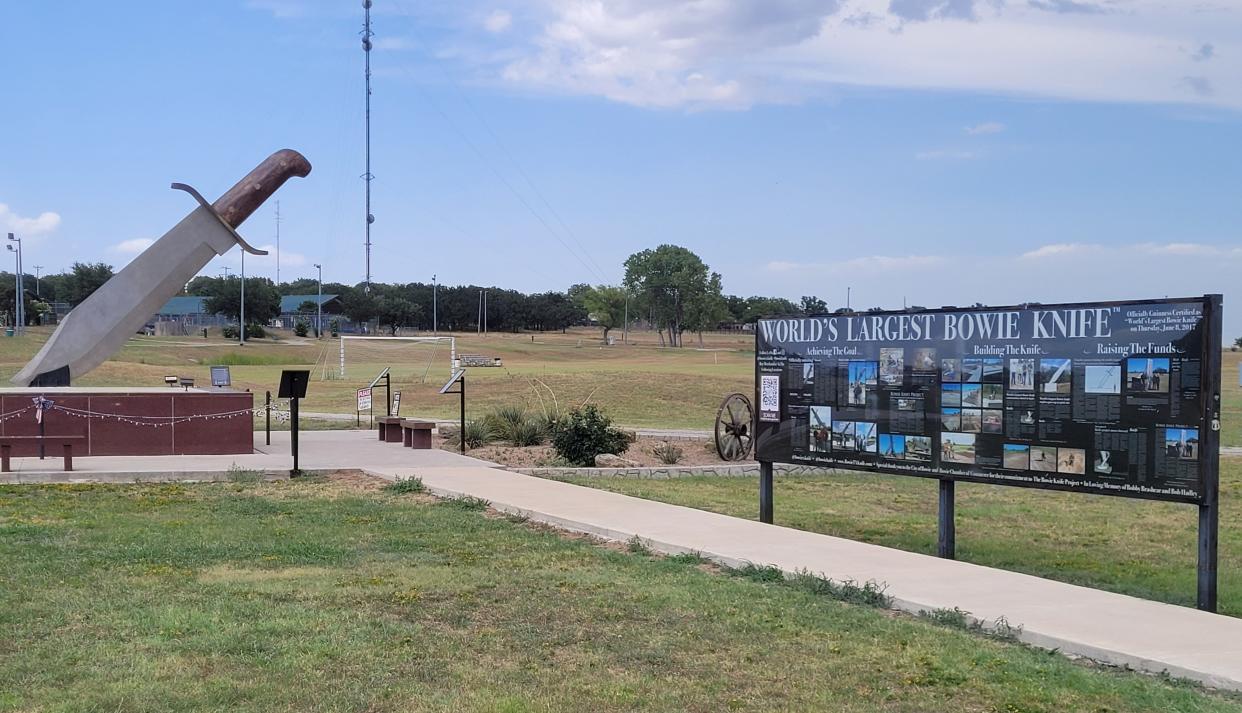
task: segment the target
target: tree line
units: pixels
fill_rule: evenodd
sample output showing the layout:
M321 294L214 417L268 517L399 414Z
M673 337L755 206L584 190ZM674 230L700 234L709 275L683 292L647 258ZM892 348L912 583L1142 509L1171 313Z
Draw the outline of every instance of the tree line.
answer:
M799 303L781 297L724 295L720 273L712 272L699 256L684 247L667 244L632 254L624 263L625 274L620 285L573 284L565 291L529 293L494 286L444 285L436 286L433 311L433 284L418 282L357 284L323 283L322 294L339 296L340 313L353 322L371 324L394 334L401 329L430 330L435 326L444 331L475 331L485 326L488 331L561 331L574 326L596 324L604 330L604 339L627 322L646 325L658 331L662 345L682 346L683 336L754 321L766 315L823 314L829 307L818 297L804 295ZM34 276L26 276L27 313L35 324L50 302L79 303L113 275L112 267L104 263L75 263L69 272L41 277L36 300ZM319 287L315 279L303 278L278 284L265 277L245 278L246 322L263 325L280 314L283 295L315 295ZM206 311L237 319L240 311L241 279L237 277L198 276L188 283L182 294L206 297ZM11 310L15 290L13 274L0 273L0 304ZM307 300L297 307L311 325L316 311L314 300Z

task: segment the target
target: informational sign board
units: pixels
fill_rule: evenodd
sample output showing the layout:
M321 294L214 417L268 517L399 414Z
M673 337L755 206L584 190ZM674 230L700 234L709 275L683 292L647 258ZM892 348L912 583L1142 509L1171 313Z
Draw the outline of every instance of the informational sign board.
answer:
M372 390L370 387L357 390L357 412L368 411L372 408Z
M399 416L400 405L401 401L401 391L397 391L393 393L391 412L390 416Z
M909 311L763 319L756 326L756 458L761 461L834 466L937 478L1198 503L1206 498L1205 467L1210 464L1213 489L1216 455L1203 450L1206 429L1220 428L1210 411L1220 391L1218 324L1213 328L1207 311L1220 308L1219 298Z
M231 386L231 380L230 369L227 365L221 366L210 366L210 374L213 387L226 387Z

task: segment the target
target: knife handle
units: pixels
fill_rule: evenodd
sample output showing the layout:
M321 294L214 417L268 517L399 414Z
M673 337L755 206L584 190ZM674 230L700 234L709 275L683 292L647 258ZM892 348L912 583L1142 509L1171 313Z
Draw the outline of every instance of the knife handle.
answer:
M311 166L307 159L294 149L283 149L272 154L218 199L212 206L224 221L233 228L237 228L256 210L290 177L305 177L311 172Z

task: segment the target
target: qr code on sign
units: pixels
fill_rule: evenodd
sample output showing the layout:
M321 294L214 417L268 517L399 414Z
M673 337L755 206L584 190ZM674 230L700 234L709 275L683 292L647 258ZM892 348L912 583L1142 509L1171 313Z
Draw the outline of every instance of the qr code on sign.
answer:
M770 421L779 421L779 397L780 379L779 375L760 375L760 393L759 414L761 420Z

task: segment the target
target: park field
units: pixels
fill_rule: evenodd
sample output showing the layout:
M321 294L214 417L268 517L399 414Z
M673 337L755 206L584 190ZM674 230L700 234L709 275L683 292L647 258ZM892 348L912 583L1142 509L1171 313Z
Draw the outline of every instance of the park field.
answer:
M705 350L693 345L678 349L660 348L653 332L634 332L629 345L602 346L599 330L583 330L566 333L457 335L457 352L501 357L504 367L472 368L468 371L467 406L470 417L488 412L497 405L523 403L534 409L565 409L589 400L607 410L618 423L634 426L710 429L721 400L732 391L753 391L753 336L737 333L705 335ZM347 361L346 379L324 379L324 373L339 370L339 341L291 338L252 340L244 347L218 337L135 337L111 360L75 383L84 386L160 386L169 374L195 377L197 384L209 384L209 366L229 363L234 387L251 389L260 403L266 390L276 390L282 368L312 369L312 380L302 410L312 412L354 413L356 389L366 386L386 365L399 375L392 387L402 392L402 414L449 418L458 415L458 397L437 394L449 374L448 348L418 345L400 353L390 348L383 354L360 352L360 361ZM51 330L32 330L28 336L0 339L0 379L7 380L36 352Z
M1186 606L1195 606L1196 585L1197 509L1189 505L978 484L962 482L956 485L956 541L959 560ZM774 524L932 555L937 551L937 480L842 471L833 475L777 477L774 492ZM758 497L754 479L715 477L678 478L664 480L578 477L568 479L577 484L749 519L757 518ZM1242 520L1239 516L1239 497L1242 493L1242 458L1222 457L1219 544L1219 612L1242 617Z
M1162 678L1078 664L1061 656L961 630L947 612L937 624L815 592L814 579L779 583L764 569L723 572L692 556L654 558L639 546L608 546L483 512L482 501L439 501L349 474L266 484L241 471L230 484L130 486L32 486L0 488L0 553L6 565L0 589L0 711L142 710L179 711L669 711L1025 711L1213 712L1242 710L1242 699Z
M562 333L456 334L458 353L501 357L503 368L471 368L468 372L468 416L482 415L499 405L524 403L533 410L567 408L589 400L603 407L619 423L632 426L709 429L722 399L733 391L753 394L753 335L735 332L706 334L701 349L695 337L687 337L684 349L660 348L654 332L632 331L629 344L602 347L599 330L581 328ZM458 407L456 397L437 394L449 373L447 349L420 345L402 353L362 354L362 361L348 363L345 379L324 379L328 372L338 370L338 340L299 339L286 334L280 339L252 340L244 347L218 337L133 337L115 357L77 382L85 386L161 386L166 374L193 376L198 384L209 384L209 365L230 364L234 387L253 390L259 403L267 389L275 391L283 368L302 368L314 371L304 411L354 414L356 389L365 386L387 365L399 375L392 388L402 391L402 414L455 419ZM1242 447L1242 391L1238 378L1242 352L1226 351L1223 358L1222 444ZM0 338L0 380L6 381L32 357L51 330L32 328L26 337Z

